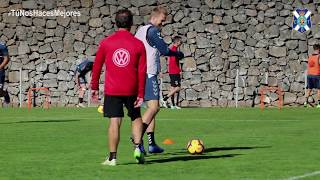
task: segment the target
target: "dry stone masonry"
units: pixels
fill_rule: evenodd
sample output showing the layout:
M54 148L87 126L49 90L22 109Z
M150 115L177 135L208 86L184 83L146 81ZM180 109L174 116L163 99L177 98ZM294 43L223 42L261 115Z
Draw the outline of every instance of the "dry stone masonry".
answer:
M117 10L123 8L129 8L134 14L134 21L133 34L139 26L147 23L150 11L159 4L169 9L169 16L162 29L162 33L166 42L171 44L173 36L178 35L183 37L183 43L181 50L187 55L181 62L183 73L181 97L181 106L204 107L210 107L214 106L227 107L235 107L236 81L237 69L239 73L238 83L239 106L251 106L252 102L259 104L259 95L255 95L261 86L280 86L284 91L284 105L296 106L302 104L304 100L304 74L308 53L312 52L312 45L319 42L320 35L319 24L320 0L314 0L199 0L33 0L0 0L0 39L8 45L11 60L7 68L7 84L13 103L18 104L19 100L19 69L22 68L23 98L25 103L28 89L35 83L37 87L48 87L51 92L51 98L52 104L62 106L72 106L77 103L77 89L74 82L74 74L76 66L83 57L94 58L99 41L115 31L114 15ZM312 12L312 21L313 25L310 31L303 33L292 31L291 26L293 18L292 12L297 8L306 8ZM37 10L48 11L55 10L80 12L81 16L60 16L34 17L26 16L20 17L9 15L12 10ZM166 93L170 89L169 76L165 74L163 88ZM269 93L267 100L275 105L278 99L276 93ZM162 71L166 72L166 58L161 58ZM44 99L38 98L39 103Z

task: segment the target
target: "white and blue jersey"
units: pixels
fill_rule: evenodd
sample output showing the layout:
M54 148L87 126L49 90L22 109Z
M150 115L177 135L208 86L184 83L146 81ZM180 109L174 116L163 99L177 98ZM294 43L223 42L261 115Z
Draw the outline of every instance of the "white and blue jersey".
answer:
M169 56L175 56L180 55L178 56L184 55L180 52L175 52L170 50L167 44L166 44L161 36L160 29L155 26L151 24L147 24L147 25L140 27L137 32L135 36L144 43L145 49L146 49L147 59L147 73L145 93L145 100L159 100L160 96L160 90L158 81L157 76L160 72L161 71L160 60L160 55Z

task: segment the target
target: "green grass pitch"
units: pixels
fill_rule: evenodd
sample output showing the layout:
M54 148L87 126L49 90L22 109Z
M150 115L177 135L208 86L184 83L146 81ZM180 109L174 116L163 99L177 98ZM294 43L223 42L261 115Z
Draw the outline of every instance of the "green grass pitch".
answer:
M265 109L263 112L256 108L249 109L217 108L187 108L179 110L162 109L158 115L156 137L158 144L165 148L165 153L158 155L147 155L145 165L135 165L132 146L129 141L130 131L130 122L127 117L123 120L121 131L121 140L118 153L118 166L108 167L100 165L107 153L107 138L106 134L108 120L99 115L96 108L77 109L73 108L32 109L29 113L27 109L10 109L0 109L0 180L13 179L84 179L88 180L97 179L156 179L167 180L194 179L198 180L205 179L285 179L310 173L320 171L320 110L313 108L286 108L280 111L276 109ZM186 150L187 141L194 138L203 139L206 150L203 155L189 155ZM163 145L162 141L169 137L176 142L172 145ZM307 177L304 179L320 179L320 175Z

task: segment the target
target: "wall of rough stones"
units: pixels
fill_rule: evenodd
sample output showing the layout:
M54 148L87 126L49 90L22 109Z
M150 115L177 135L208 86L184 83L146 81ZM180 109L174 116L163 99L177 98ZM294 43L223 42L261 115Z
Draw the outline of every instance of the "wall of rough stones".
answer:
M35 82L38 87L50 87L52 103L63 106L76 104L78 100L74 80L74 71L76 66L84 56L94 57L99 41L114 31L115 25L113 17L116 11L121 8L129 8L134 14L134 25L132 32L139 26L147 22L149 13L154 6L161 5L167 7L170 12L167 21L162 29L162 33L166 42L171 43L171 37L178 35L182 36L184 43L181 49L187 57L181 61L183 71L182 90L180 94L182 106L210 107L215 106L230 107L235 105L235 83L237 68L239 72L239 106L251 106L255 92L262 86L280 86L284 91L284 104L289 105L301 105L304 100L304 73L306 66L306 60L308 53L312 52L312 45L319 42L320 35L319 28L319 0L259 0L141 0L29 0L25 1L17 0L0 0L0 39L6 43L9 49L11 60L7 68L8 89L14 103L18 105L19 83L19 69L22 68L23 92L25 102L27 89ZM80 11L81 16L65 17L17 17L8 15L9 11L18 9L31 10L42 10L46 11L55 10ZM293 17L292 12L297 8L306 8L312 12L312 19L313 25L310 31L302 33L292 31L291 26ZM269 93L267 100L274 104L278 101L276 93ZM169 77L165 74L163 90L169 90ZM166 59L162 58L163 71L166 72ZM255 104L259 103L259 96L255 96Z

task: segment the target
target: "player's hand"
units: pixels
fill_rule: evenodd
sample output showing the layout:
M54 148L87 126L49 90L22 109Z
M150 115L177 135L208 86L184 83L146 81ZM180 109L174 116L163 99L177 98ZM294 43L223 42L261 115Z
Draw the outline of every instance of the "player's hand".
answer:
M140 106L143 104L144 100L143 98L137 97L136 101L134 103L134 108L142 107Z
M177 51L177 58L179 59L183 59L184 58L184 54L180 51Z
M164 76L164 75L161 71L159 74L160 79L161 78L165 77Z
M91 94L91 98L93 102L98 102L98 90L92 90Z

